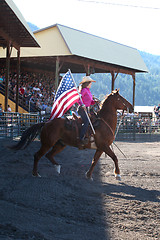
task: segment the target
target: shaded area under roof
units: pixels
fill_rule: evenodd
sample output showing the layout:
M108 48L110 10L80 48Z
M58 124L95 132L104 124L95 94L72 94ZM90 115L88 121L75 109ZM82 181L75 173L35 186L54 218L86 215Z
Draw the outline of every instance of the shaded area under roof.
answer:
M20 47L40 47L34 35L31 31L27 23L21 13L13 2L12 0L0 0L0 46L5 47L6 47L8 42L11 42L11 45L17 49Z

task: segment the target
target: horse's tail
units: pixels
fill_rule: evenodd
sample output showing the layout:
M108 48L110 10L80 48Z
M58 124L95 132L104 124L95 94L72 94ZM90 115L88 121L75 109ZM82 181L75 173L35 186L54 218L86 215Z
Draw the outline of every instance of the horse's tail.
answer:
M8 146L9 149L15 150L19 150L23 148L24 149L35 139L40 132L42 127L43 127L45 123L37 123L39 124L35 124L30 127L24 131L19 142L15 145L11 146Z

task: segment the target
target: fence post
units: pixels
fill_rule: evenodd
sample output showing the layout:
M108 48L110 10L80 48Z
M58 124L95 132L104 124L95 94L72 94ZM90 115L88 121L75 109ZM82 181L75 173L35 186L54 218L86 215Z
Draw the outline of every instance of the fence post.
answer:
M11 116L10 122L11 120L10 125L11 133L11 137L13 140L13 134L14 136L13 131L13 113Z
M136 121L134 117L133 118L133 139L135 142L136 138Z

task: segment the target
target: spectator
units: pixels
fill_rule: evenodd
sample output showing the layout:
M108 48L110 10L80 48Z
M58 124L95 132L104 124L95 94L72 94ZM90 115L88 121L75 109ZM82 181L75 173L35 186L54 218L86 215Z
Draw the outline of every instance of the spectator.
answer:
M51 106L47 106L45 110L46 114L50 114L51 112L52 107Z
M23 86L20 86L19 93L22 95L24 95L25 90L24 90Z
M40 91L40 87L39 89L38 85L37 85L33 87L33 90L36 91Z
M158 107L156 106L154 106L154 112L156 116L157 118L158 116Z
M42 111L46 111L47 105L45 102L42 104Z
M42 107L41 103L39 99L38 98L36 102L36 106L38 109L42 109Z
M25 92L24 96L26 101L26 104L29 104L29 101L31 97L31 93L29 89Z
M4 82L3 81L3 77L4 76L0 75L0 83Z
M11 108L9 104L8 107L8 112L11 112Z
M4 111L3 110L1 102L0 105L0 120L2 116Z

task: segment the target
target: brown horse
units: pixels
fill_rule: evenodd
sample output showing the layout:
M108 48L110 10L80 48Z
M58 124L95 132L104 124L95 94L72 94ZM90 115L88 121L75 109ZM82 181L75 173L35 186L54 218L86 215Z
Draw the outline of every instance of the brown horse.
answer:
M60 174L60 165L55 161L54 156L60 152L68 145L78 147L77 136L76 131L72 129L67 129L65 125L65 118L57 118L45 123L39 123L32 126L25 131L22 135L21 139L16 145L11 147L13 149L19 150L29 145L34 139L37 135L40 130L41 134L41 146L38 152L35 153L34 157L33 176L40 176L37 170L38 162L43 155L46 154L46 156L56 168L56 169ZM101 107L98 113L98 120L99 124L95 129L94 142L90 142L84 147L90 149L96 149L92 163L89 169L86 174L87 179L92 179L92 173L94 168L103 152L110 156L114 162L115 166L115 173L116 179L120 179L120 172L118 164L118 160L116 156L110 147L114 140L114 136L117 124L117 110L128 110L133 113L133 106L124 98L119 94L119 90L115 90L105 98L101 104Z

